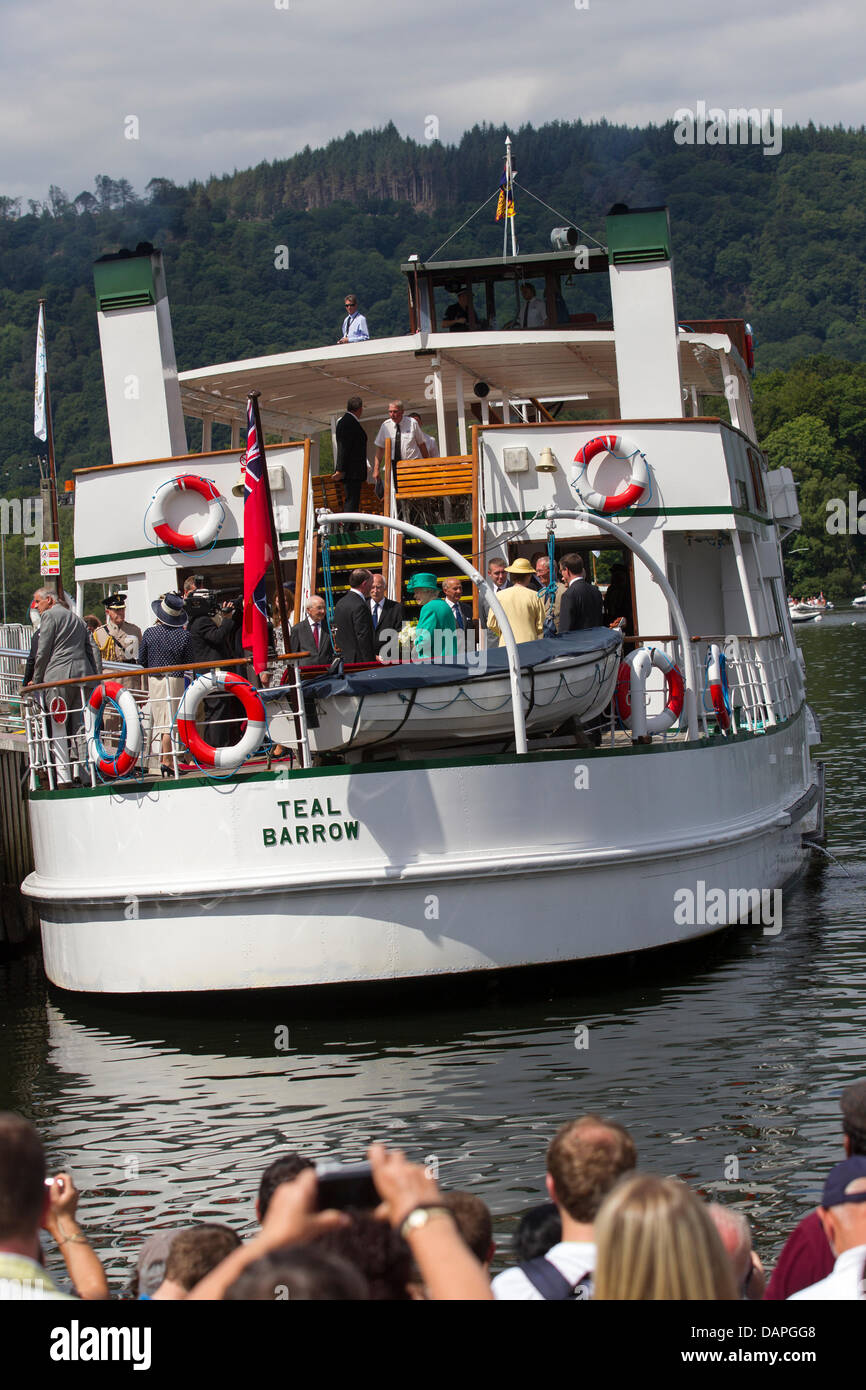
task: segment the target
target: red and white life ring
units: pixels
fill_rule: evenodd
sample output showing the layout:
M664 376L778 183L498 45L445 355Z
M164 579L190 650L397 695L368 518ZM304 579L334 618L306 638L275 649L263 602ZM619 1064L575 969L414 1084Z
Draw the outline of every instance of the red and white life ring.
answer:
M710 644L707 660L707 679L712 703L718 726L723 731L727 731L731 724L731 708L728 688L725 656L718 644Z
M267 725L264 705L254 688L248 681L229 672L206 672L190 685L183 695L177 714L177 735L200 766L230 771L240 766L261 744L266 732ZM243 706L247 721L246 728L238 743L223 747L213 747L201 737L195 723L195 716L204 697L220 693L229 694L237 698Z
M685 689L683 677L675 663L660 647L644 647L632 651L620 665L615 699L617 712L624 725L631 729L635 738L667 731L679 718L683 710ZM665 675L667 699L665 707L660 713L648 718L646 714L646 685L649 672L654 667Z
M202 550L210 547L220 531L225 515L223 502L216 486L211 480L194 475L183 475L173 479L158 490L153 500L150 521L156 535L164 544L175 550L184 551ZM165 508L168 497L175 493L192 490L209 502L208 515L198 530L191 534L174 530L165 522Z
M87 739L98 771L102 777L112 780L124 776L134 768L141 752L142 742L142 728L137 706L133 694L118 681L105 681L95 686L85 707L85 715ZM122 743L113 757L104 748L100 738L106 702L112 703L118 708L123 720Z
M648 463L643 452L625 436L597 436L586 443L575 455L572 485L587 508L603 513L615 513L636 505L648 490L650 483ZM627 458L631 466L631 473L624 491L611 495L605 496L581 483L590 461L599 454L606 452Z

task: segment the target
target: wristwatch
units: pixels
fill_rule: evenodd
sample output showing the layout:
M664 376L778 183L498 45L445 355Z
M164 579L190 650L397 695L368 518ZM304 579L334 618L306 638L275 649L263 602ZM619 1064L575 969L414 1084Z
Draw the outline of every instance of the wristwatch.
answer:
M414 1208L406 1217L400 1227L400 1234L405 1240L411 1234L423 1228L431 1221L444 1216L453 1222L453 1217L450 1209L443 1204L431 1204Z

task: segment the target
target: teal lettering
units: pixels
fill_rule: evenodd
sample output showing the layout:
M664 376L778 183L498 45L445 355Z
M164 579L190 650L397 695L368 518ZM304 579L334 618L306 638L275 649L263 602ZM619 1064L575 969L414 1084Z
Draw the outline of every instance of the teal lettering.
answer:
M327 802L327 813L330 815L340 815L341 813L338 809L333 807L330 797L328 797Z
M280 840L280 844L284 844L287 843L291 844L292 842L290 833L287 827L284 827L281 836Z
M342 839L342 827L337 822L331 822L328 828L328 831L331 839L336 841Z
M351 822L344 822L344 826L346 838L350 840L353 839L358 840L359 822L356 820Z
M322 811L321 802L317 799L313 799L310 815L313 816L320 816L324 813Z
M294 800L294 814L296 818L306 816L306 800Z
M325 842L325 828L319 824L312 828L313 840L315 842Z
M281 800L276 803L281 807L283 819L286 820L287 818L287 808L291 803L287 800Z
M300 842L308 843L309 831L309 827L296 827L295 835L297 843L302 843Z
M263 839L265 846L272 846L276 844L276 831L270 828L263 828Z

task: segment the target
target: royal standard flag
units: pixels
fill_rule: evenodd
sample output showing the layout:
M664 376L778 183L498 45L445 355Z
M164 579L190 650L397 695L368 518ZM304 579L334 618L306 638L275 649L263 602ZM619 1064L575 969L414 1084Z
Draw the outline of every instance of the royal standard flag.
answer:
M507 171L504 169L500 187L495 220L498 222L503 216L514 217L514 208L513 193L508 189L507 176Z

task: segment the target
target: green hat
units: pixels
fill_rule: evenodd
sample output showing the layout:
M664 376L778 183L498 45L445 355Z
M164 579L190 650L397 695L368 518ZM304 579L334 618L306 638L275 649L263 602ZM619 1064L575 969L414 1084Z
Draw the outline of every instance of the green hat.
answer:
M406 585L407 591L412 592L419 589L424 589L437 590L438 586L438 580L434 574L427 572L413 575Z

